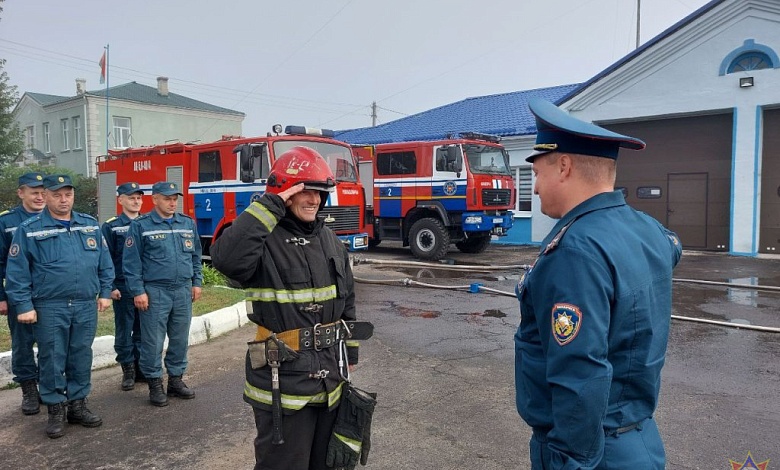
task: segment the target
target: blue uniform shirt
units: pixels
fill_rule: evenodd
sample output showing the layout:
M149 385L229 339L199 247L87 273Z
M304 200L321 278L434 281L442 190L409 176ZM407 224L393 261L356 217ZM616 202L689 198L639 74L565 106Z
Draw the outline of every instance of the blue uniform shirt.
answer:
M114 288L125 287L125 281L122 265L123 251L130 224L132 221L124 212L117 217L113 217L104 222L101 228L101 231L107 243L112 259L115 270Z
M202 283L201 245L194 222L190 217L177 212L169 222L165 220L154 210L132 221L128 233L123 254L123 270L127 289L134 297L145 293L144 284L149 283L165 286L178 286L189 284L199 287Z
M54 219L46 208L43 212L24 221L15 232L8 254L6 291L9 299L19 313L24 313L34 309L33 301L44 301L93 300L97 297L109 299L114 275L114 270L108 249L100 231L97 220L89 215L72 211L69 229Z
M521 324L515 336L517 407L522 418L534 429L546 434L555 468L593 468L602 458L605 432L634 424L652 416L657 403L671 317L672 270L682 256L678 237L652 218L627 206L620 191L595 195L564 215L543 242L541 253L535 264L518 285L517 292L521 308Z
M0 213L0 301L7 301L7 296L3 282L6 276L6 268L9 249L10 248L13 236L19 225L24 221L38 213L27 212L21 205Z

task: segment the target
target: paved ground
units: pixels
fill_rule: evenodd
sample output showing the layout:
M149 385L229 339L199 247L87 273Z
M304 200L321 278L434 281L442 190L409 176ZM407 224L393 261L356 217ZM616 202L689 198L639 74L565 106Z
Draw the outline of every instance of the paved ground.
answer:
M379 404L375 417L373 448L367 469L527 469L529 431L514 410L513 336L520 318L514 298L457 291L358 283L359 315L376 323L375 337L363 343L360 366L353 380L359 387L379 392ZM245 344L253 335L252 327L245 327L210 342L191 348L187 381L199 394L194 401L173 400L170 406L160 409L148 406L145 386L127 393L118 390L120 371L115 367L94 372L90 406L104 417L104 426L94 429L69 426L65 437L52 441L44 436L45 413L24 418L18 409L20 390L0 391L0 468L105 469L232 469L253 467L252 442L255 432L249 408L241 400ZM666 443L669 469L730 469L729 459L743 462L749 450L758 462L780 460L776 434L780 427L780 360L780 335L677 321L673 325L657 418ZM780 327L780 294L719 287L676 284L674 314L727 321L746 320L753 324ZM708 254L686 253L675 277L780 285L780 260L750 259ZM412 278L432 284L467 285L475 282L509 292L517 281L518 271L456 273L425 267L399 269L361 263L355 268L356 276L370 280ZM519 264L532 262L536 250L493 246L479 261L488 264ZM382 245L364 258L412 260L407 250ZM451 252L456 262L475 262L475 257Z

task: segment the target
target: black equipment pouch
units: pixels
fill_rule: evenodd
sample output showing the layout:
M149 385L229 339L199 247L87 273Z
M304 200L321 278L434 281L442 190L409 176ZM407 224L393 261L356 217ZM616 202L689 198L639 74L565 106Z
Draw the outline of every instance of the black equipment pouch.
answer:
M248 343L248 350L250 361L251 368L256 370L265 367L267 364L266 345L266 341L253 341Z
M372 393L361 390L346 382L343 386L342 394L337 416L327 450L326 465L330 467L341 468L348 470L354 470L359 460L362 465L366 465L369 451L371 446L370 438L372 417L376 404L376 393Z

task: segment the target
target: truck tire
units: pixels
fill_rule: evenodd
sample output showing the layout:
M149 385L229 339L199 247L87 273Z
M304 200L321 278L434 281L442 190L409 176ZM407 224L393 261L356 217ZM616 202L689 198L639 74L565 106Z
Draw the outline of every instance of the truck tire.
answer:
M426 260L437 261L445 257L450 245L450 240L449 233L443 225L438 219L430 218L424 218L415 222L412 226L409 235L409 242L411 250L414 256L420 259Z
M461 252L475 254L485 252L491 241L490 233L486 235L474 235L468 238L462 240L456 243L456 246Z

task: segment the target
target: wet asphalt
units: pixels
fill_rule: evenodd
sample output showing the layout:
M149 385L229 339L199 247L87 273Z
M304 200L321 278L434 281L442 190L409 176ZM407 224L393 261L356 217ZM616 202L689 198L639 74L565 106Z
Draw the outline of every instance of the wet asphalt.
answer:
M361 362L352 379L357 386L380 394L373 429L373 446L366 469L528 469L528 427L521 421L514 408L514 355L512 339L521 317L514 297L448 289L402 286L403 278L439 286L470 286L475 283L511 294L521 271L514 269L482 273L478 265L515 265L532 263L538 250L531 247L493 246L479 256L450 251L448 262L475 265L472 271L454 273L432 267L390 267L364 262L368 260L414 260L408 250L394 244L385 244L359 256L354 275L359 279L393 284L357 283L358 316L375 324L375 337L362 343ZM103 469L247 469L253 466L252 440L255 434L250 408L241 400L245 346L255 332L248 326L190 349L190 365L184 380L197 391L195 400L172 399L168 408L154 408L147 403L148 391L143 383L127 393L119 390L121 372L117 366L94 372L89 406L103 417L103 427L92 429L69 425L65 437L52 441L45 436L46 411L30 417L20 414L20 389L0 391L0 468ZM742 463L750 452L757 463L780 460L776 435L780 426L780 334L673 320L657 420L666 444L668 469L731 469L730 460ZM674 288L673 315L780 328L780 293L678 282ZM780 259L759 259L686 251L674 277L780 287Z

